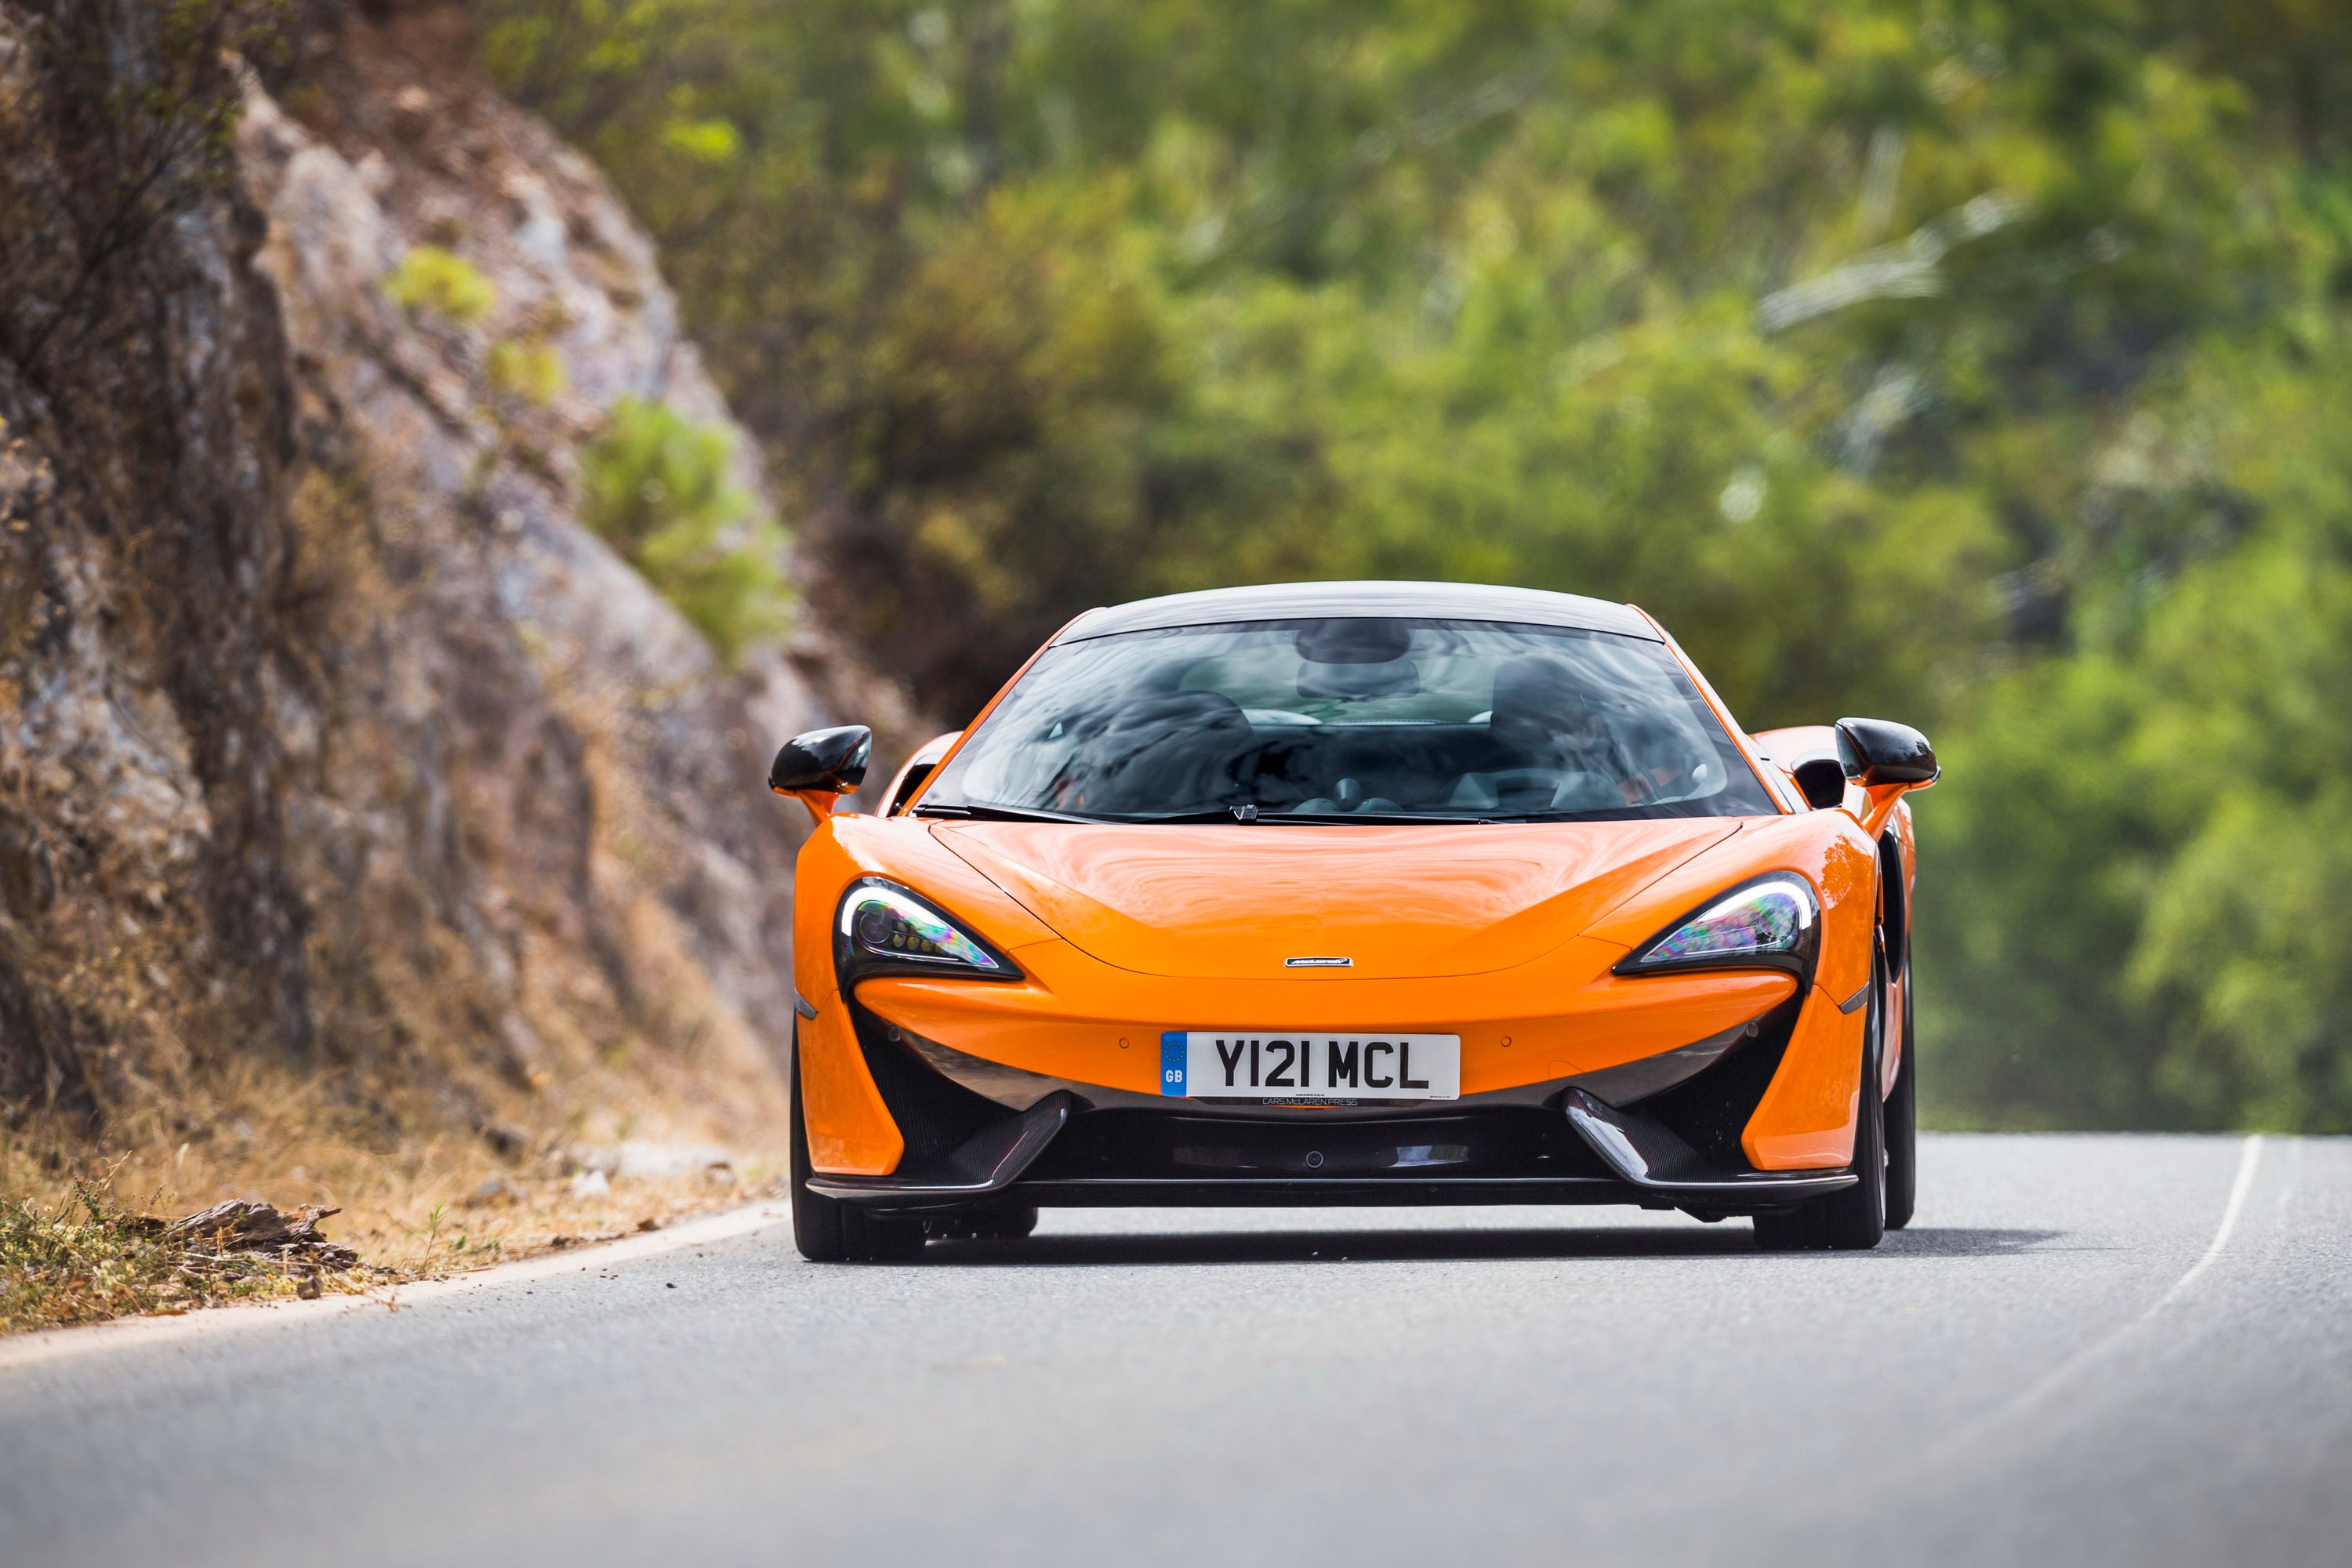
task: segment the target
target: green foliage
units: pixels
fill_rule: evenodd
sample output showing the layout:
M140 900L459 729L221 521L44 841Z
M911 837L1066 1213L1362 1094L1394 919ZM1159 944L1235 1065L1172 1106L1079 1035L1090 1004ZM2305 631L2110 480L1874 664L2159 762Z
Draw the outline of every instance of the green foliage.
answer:
M497 288L475 267L457 253L438 245L424 245L410 249L385 277L383 286L385 295L415 319L434 314L460 328L477 325L497 309Z
M665 405L628 396L614 407L606 430L583 452L583 517L618 547L730 660L752 645L777 637L789 626L791 595L781 568L786 542L782 530L732 478L733 442L723 427L697 424Z
M482 0L491 64L604 163L655 231L713 368L789 474L873 647L947 715L967 710L1059 619L1097 602L1216 583L1340 574L1507 580L1634 600L1662 616L1755 726L1877 710L1928 724L1953 759L1948 784L1922 800L1928 1104L1956 1121L2352 1127L2347 992L2322 956L2346 935L2327 897L2352 844L2323 709L2347 645L2344 339L2352 308L2352 8L2292 0Z
M2041 660L1977 694L1978 717L1951 762L1957 787L1923 801L1948 870L1924 912L1928 970L1951 983L1927 992L1940 1037L1953 1042L1952 1100L1990 1119L2077 1125L2248 1126L2336 1131L2352 1124L2352 982L2339 960L2352 936L2343 889L2352 858L2352 731L2342 716L2352 669L2352 338L2343 328L2305 342L2311 362L2287 373L2263 354L2218 346L2152 398L2146 447L2184 471L2165 477L2164 491L2262 508L2261 524L2230 543L2220 522L2171 519L2149 531L2194 541L2195 557L2156 581L2119 584L2082 622L2105 636L2066 657Z
M562 354L551 343L533 339L502 339L490 346L485 360L485 376L493 389L502 395L541 407L551 405L569 386L568 374Z

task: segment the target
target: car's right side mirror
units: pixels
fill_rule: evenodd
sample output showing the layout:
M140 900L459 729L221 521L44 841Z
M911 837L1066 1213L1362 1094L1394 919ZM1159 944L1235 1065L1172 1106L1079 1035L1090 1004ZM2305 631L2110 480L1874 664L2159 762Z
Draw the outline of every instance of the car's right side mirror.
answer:
M1924 734L1909 726L1884 720L1845 718L1834 724L1839 761L1847 780L1863 790L1867 803L1861 816L1866 829L1874 835L1902 794L1934 784L1941 773L1933 750Z

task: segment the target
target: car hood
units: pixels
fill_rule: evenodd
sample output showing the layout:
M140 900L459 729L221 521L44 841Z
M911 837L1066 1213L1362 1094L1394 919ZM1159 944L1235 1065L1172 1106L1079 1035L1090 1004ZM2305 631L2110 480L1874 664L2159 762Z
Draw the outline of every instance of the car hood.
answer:
M1142 973L1209 978L1427 977L1487 973L1527 962L1570 939L1662 875L1739 830L1737 820L1698 818L1631 822L1411 826L1164 826L971 822L934 825L936 837L1062 937L1100 962ZM1286 959L1348 958L1346 968L1287 968Z

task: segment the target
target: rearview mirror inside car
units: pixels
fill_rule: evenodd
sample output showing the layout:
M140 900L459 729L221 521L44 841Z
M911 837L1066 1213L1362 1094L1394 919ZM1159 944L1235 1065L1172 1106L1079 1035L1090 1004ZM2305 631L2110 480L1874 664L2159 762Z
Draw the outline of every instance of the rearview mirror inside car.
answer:
M1345 700L1414 695L1422 689L1418 667L1412 660L1402 658L1381 663L1303 663L1297 682L1297 693L1304 699L1334 699Z

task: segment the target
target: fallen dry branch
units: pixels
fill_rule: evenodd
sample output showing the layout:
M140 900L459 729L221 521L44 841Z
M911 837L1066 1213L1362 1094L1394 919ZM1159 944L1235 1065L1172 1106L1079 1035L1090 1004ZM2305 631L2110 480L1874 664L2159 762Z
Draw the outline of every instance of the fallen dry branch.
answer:
M125 1209L114 1203L109 1181L79 1184L72 1200L46 1209L18 1198L0 1198L0 1332L20 1331L144 1312L175 1312L233 1301L363 1289L355 1252L320 1235L318 1226L336 1209L305 1205L289 1215L257 1199L234 1200L175 1220Z
M161 1237L194 1255L267 1255L288 1264L338 1270L355 1267L359 1260L355 1251L328 1240L318 1230L319 1222L341 1211L336 1207L299 1205L291 1219L265 1201L248 1198L229 1200L173 1222L149 1221L161 1226Z

